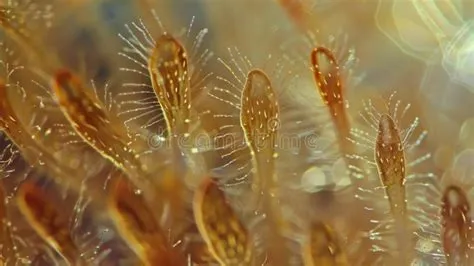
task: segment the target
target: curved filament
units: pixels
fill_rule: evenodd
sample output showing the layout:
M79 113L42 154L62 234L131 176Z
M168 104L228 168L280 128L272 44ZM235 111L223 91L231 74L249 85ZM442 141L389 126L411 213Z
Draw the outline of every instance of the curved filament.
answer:
M122 175L117 180L109 199L109 205L111 213L119 233L128 243L133 250L145 265L184 265L182 258L177 255L169 243L166 234L158 222L154 213L142 196L137 191Z
M465 194L462 189L456 186L450 186L445 189L442 199L442 209L441 213L442 219L442 232L444 252L447 258L448 265L469 265L470 260L472 240L471 237L471 228L472 226L470 212L471 210L469 202Z
M312 224L309 241L303 248L303 253L304 265L309 266L344 266L349 265L345 254L342 249L337 236L333 229L328 225L322 222L316 222Z
M113 128L105 110L96 102L92 96L87 93L87 89L78 78L68 71L59 71L56 76L53 88L61 109L75 130L87 143L101 154L127 173L136 180L137 177L141 176L142 165L138 160L134 152L124 140L125 136Z
M33 228L38 234L42 238L52 247L71 265L76 265L80 264L78 256L80 253L75 244L70 233L70 228L69 217L65 216L63 211L54 203L42 189L31 182L26 182L21 185L17 198L18 205L20 210Z
M190 113L191 104L190 99L190 79L188 69L188 60L186 52L183 46L174 38L168 34L164 34L158 39L150 57L148 66L153 88L163 110L167 124L169 134L185 134L189 133Z
M375 160L377 165L379 177L384 187L389 201L391 213L395 221L395 230L400 251L403 256L407 256L408 252L404 253L405 250L410 250L406 242L410 240L406 239L408 223L407 214L405 180L406 182L405 169L405 157L403 144L401 140L399 131L393 119L388 114L383 114L379 121L378 132L375 145Z
M221 265L250 265L252 259L251 242L249 234L247 230L239 219L234 211L228 203L224 194L215 182L208 178L196 193L194 204L194 211L196 223L201 234L206 242L211 253L219 263Z

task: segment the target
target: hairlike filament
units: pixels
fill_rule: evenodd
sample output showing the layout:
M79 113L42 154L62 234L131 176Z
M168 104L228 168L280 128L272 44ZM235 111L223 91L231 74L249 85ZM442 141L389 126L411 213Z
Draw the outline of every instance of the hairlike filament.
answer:
M265 189L274 188L274 163L275 151L278 123L278 106L272 85L266 74L260 70L253 70L249 72L242 95L241 112L240 116L241 124L245 134L246 140L251 149L253 160L253 165L256 174L253 189L259 192Z

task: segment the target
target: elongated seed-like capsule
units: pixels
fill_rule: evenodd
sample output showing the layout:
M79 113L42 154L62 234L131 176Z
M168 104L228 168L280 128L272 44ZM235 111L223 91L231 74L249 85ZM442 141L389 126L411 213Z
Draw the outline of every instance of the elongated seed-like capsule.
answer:
M245 134L245 138L252 152L253 166L255 170L253 189L258 193L265 189L270 189L266 191L271 191L274 187L274 162L277 131L279 124L279 117L278 106L271 82L267 76L263 71L257 69L249 72L241 98L241 112L240 117L241 125Z
M322 222L318 221L313 223L311 227L310 236L309 240L303 247L303 259L306 266L342 266L349 265L345 254L342 249L336 233L330 226Z
M379 176L383 185L385 186L386 192L390 202L390 206L392 214L397 217L404 217L406 214L405 191L405 160L403 144L400 138L399 131L392 118L388 114L383 114L380 118L375 150L375 158L378 169Z
M53 88L61 109L77 133L92 147L102 155L128 174L133 180L138 182L139 177L143 175L142 165L137 159L135 154L126 141L127 136L117 131L111 124L106 112L94 99L87 91L78 77L67 71L59 71L56 76Z
M314 79L319 89L320 94L324 104L328 107L339 134L345 138L349 136L349 131L350 127L344 105L343 88L341 80L339 66L335 57L331 51L324 47L316 47L311 54L311 61L313 68ZM327 70L323 72L319 56L324 56L327 61L328 66L324 66Z
M456 186L448 186L443 193L441 214L442 220L442 235L444 252L447 258L448 265L470 265L471 247L472 243L471 234L472 227L470 211L471 211L469 202L465 194L462 189Z
M384 114L380 117L375 147L375 160L377 165L379 177L384 187L389 201L391 213L395 222L395 231L401 260L408 260L411 256L410 252L413 248L409 236L406 199L406 194L405 183L406 179L405 172L405 157L403 144L401 140L399 131L393 119L388 114Z
M313 69L314 78L319 90L320 95L324 103L328 108L337 133L338 139L339 147L343 155L349 155L354 153L354 144L347 140L350 135L350 126L347 113L345 109L343 85L341 81L339 65L333 53L328 49L324 47L316 47L311 54L311 61ZM353 165L361 168L360 163L345 156L343 157L347 165ZM320 57L324 57L328 66L322 67L323 63L320 61ZM354 180L354 175L350 177Z
M150 58L148 66L153 88L164 113L168 129L169 135L182 134L188 134L189 130L191 101L190 103L190 79L188 71L188 60L186 52L184 48L175 38L167 34L163 34L157 41Z
M284 228L284 222L278 204L277 184L275 178L276 139L280 124L279 119L279 110L277 101L273 87L268 77L262 70L254 69L249 72L247 78L241 97L241 110L240 117L241 125L245 135L245 139L251 151L253 173L253 185L255 210L264 213L266 217L266 225L270 227L271 234L269 237L274 239L269 241L269 257L273 263L282 263L288 258L286 255L287 249L284 245L285 241L280 237Z
M211 253L219 263L221 265L250 265L252 258L252 253L251 240L248 232L232 208L227 202L225 195L214 181L210 179L206 179L198 191L196 192L193 206L196 223L200 232L208 246Z
M84 265L79 256L80 253L72 239L70 232L69 219L59 207L52 201L48 197L42 189L31 182L26 182L21 185L17 197L18 207L33 228L38 234L42 238L52 247L71 265Z
M154 213L150 208L148 204L129 181L122 176L118 176L115 182L114 188L109 198L109 208L119 233L127 241L129 245L145 265L185 265L184 259L173 250L167 238L166 234L158 222Z
M126 134L119 131L111 125L106 111L96 102L92 96L88 94L78 78L67 71L62 71L57 74L54 90L60 106L63 112L72 125L75 131L93 148L123 171L133 181L135 186L143 190L148 199L154 201L158 197L170 199L173 206L173 212L176 213L181 209L175 204L181 204L179 196L182 187L176 187L182 184L175 177L173 171L163 171L162 178L159 179L160 184L152 183L152 179L146 170L147 170L137 157L135 153L123 139L127 139ZM171 185L173 190L171 192L170 187Z

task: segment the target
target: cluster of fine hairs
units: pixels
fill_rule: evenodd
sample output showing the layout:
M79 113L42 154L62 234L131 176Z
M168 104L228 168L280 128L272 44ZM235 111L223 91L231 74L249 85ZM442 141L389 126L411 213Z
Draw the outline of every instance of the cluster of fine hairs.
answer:
M192 17L183 28L170 7L181 1L0 0L0 265L322 265L474 265L471 207L474 163L474 150L465 149L458 153L454 146L438 141L441 131L430 139L424 118L439 126L435 108L428 109L428 101L408 87L391 91L371 90L371 73L378 69L362 69L363 59L358 57L347 34L326 34L310 27L323 21L309 11L335 12L329 3L318 1L223 1L221 12L205 1L210 18L222 16L227 7L248 11L248 35L252 45L233 46L215 45L232 35L224 30L237 28L231 24L199 29L200 16ZM265 25L269 5L279 12L276 18L289 23L277 29ZM472 142L473 119L462 126L462 143ZM378 7L376 22L382 25L384 20L380 15L388 1ZM448 121L449 114L438 108L439 116ZM435 10L434 5L422 4L416 8ZM188 1L184 1L191 11L198 8ZM432 19L442 29L440 16ZM262 5L261 14L251 14Z

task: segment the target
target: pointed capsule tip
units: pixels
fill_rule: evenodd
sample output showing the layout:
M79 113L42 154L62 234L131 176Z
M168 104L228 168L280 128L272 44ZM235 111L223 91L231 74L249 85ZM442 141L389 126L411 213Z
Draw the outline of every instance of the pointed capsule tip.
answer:
M378 132L378 138L377 136L378 141L382 144L395 144L400 142L400 139L398 130L396 125L393 119L388 114L384 114L380 117L379 121Z

